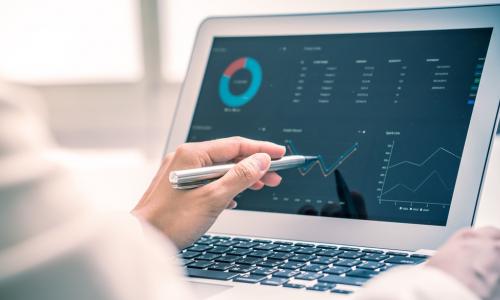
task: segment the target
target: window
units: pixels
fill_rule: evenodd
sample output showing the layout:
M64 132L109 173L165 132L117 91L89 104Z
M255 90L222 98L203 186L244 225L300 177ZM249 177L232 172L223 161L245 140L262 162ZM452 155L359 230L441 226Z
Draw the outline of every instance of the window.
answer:
M140 15L139 4L137 0L28 0L18 0L14 1L0 1L0 76L17 81L36 84L63 83L126 82L140 79L143 73L139 19Z

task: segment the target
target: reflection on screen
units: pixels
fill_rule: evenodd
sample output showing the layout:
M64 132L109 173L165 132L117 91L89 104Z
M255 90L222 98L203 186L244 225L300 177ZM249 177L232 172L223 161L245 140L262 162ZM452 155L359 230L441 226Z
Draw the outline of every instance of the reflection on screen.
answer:
M304 167L280 172L284 179L279 187L245 192L238 196L238 209L246 210L438 225L446 224L465 141L492 30L492 28L452 30L301 36L248 37L215 38L187 141L199 141L236 135L271 141L285 145L289 154L320 155L320 160Z

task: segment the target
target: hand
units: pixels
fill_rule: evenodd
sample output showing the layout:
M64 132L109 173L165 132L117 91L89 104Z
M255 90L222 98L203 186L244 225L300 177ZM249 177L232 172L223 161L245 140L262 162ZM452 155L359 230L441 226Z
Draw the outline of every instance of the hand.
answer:
M240 193L248 188L259 190L266 185L273 187L280 184L282 178L275 172L266 173L270 165L270 160L282 157L285 153L285 147L268 142L251 140L239 137L234 137L211 141L185 144L178 147L175 152L167 154L159 170L145 194L131 213L151 223L169 237L176 245L180 249L190 245L209 229L221 212L226 208L235 208L237 204L233 199ZM170 171L208 166L218 163L224 163L229 161L239 161L236 166L221 178L207 185L191 190L178 190L171 188L168 178Z
M482 299L500 299L500 230L492 227L487 227L475 230L471 229L465 229L460 231L450 238L437 252L433 257L429 259L427 266L435 267L445 272L454 277L461 282Z

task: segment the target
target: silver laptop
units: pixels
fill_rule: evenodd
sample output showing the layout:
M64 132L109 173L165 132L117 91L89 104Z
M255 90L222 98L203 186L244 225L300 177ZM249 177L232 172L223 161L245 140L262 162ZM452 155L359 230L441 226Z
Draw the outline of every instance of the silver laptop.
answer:
M398 265L421 263L458 228L472 226L497 122L500 94L500 6L309 15L220 18L207 19L200 27L168 141L166 151L173 151L178 144L238 135L286 145L289 154L320 155L321 159L316 164L280 172L284 179L279 187L245 192L237 197L238 208L224 213L206 235L195 244L181 252L190 280L202 297L217 299L251 298L280 296L289 299L340 296L354 292L372 277Z

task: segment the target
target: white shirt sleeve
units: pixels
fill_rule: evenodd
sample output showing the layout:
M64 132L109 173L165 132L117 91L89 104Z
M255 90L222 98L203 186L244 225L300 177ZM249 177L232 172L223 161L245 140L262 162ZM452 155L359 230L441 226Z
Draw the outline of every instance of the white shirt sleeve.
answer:
M58 227L28 240L2 252L0 256L0 299L52 299L99 299L105 300L122 299L191 299L191 294L183 277L174 248L164 237L146 224L141 225L136 218L128 214L86 217Z
M398 267L369 281L364 288L353 294L352 300L441 300L445 299L464 300L480 300L472 291L455 279L443 272L435 268L422 265L415 267Z

